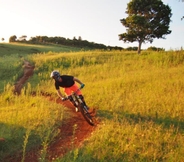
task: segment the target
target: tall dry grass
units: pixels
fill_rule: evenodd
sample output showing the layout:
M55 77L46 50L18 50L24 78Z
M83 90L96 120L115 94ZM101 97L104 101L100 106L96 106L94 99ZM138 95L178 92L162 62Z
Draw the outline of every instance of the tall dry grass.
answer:
M184 127L184 113L183 109L184 103L183 99L184 91L183 75L184 69L183 64L184 56L184 52L182 51L158 52L150 52L144 51L140 56L133 52L117 51L97 51L62 53L51 52L43 54L38 54L28 57L36 66L34 75L25 86L25 91L35 91L39 92L43 91L55 95L54 83L50 78L50 72L55 69L59 70L63 74L68 74L76 76L85 83L85 87L83 91L86 101L89 106L97 109L97 117L101 122L98 126L98 128L84 144L82 148L75 148L63 158L54 159L53 161L134 161L183 161L184 143L183 129ZM12 116L8 119L3 118L2 125L10 125L13 123L24 128L24 139L21 135L19 142L25 146L29 145L27 141L30 127L28 121L32 121L31 125L37 124L37 120L47 125L47 119L53 118L51 126L54 125L56 117L61 109L55 105L54 113L50 113L50 104L46 102L38 96L33 97L27 93L23 94L22 99L14 97L13 102L10 95L6 90L1 97L1 102L4 107L1 112L5 113L10 108L9 115L5 114L2 116ZM40 133L35 133L38 140L44 139L44 141L53 141L47 135L51 136L50 131L52 127L44 130L45 127L39 127ZM22 114L26 112L32 111L26 117L29 119L25 120ZM14 113L11 109L12 105L16 105ZM42 159L46 156L43 150ZM45 110L43 115L42 108ZM22 123L28 123L27 126ZM33 132L37 132L36 128Z

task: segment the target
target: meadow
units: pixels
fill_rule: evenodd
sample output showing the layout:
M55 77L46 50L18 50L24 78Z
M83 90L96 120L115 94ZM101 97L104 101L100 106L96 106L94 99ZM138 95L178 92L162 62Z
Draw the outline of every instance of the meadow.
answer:
M184 161L184 109L183 111L184 103L183 99L184 97L184 63L184 50L160 52L144 51L139 56L137 52L125 51L106 51L94 50L92 51L76 51L64 52L50 51L31 54L27 53L21 57L17 54L4 56L0 56L7 61L0 61L0 67L6 67L8 61L10 68L4 68L3 79L3 88L1 84L0 107L0 137L6 138L5 142L0 142L0 162L7 156L14 155L18 152L22 152L22 162L23 162L25 153L35 147L41 145L43 149L39 154L40 156L39 161L46 161L47 152L46 151L47 147L58 134L58 125L62 124L66 117L70 117L66 108L53 102L51 103L42 96L40 92L51 94L53 98L57 98L53 84L53 80L50 79L50 72L54 69L58 70L63 74L71 74L81 79L86 85L82 91L89 106L97 109L97 117L101 120L97 128L93 133L83 144L81 148L74 148L63 157L53 159L53 162L71 161L82 162L92 162L96 161L105 162L125 161L130 162L134 161L139 162L146 162L169 161L180 162ZM34 74L25 85L20 96L14 95L12 91L14 82L22 73L22 59L26 59L35 65ZM36 92L36 95L32 96L32 92Z

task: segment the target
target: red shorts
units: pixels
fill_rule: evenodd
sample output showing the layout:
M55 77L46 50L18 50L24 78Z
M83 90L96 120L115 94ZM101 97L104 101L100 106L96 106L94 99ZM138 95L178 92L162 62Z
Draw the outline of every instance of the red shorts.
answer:
M67 96L70 96L72 94L72 92L74 92L77 91L77 93L78 95L82 95L82 94L80 90L78 90L80 88L77 86L77 84L74 84L73 86L64 88L64 91ZM77 90L78 90L78 91Z

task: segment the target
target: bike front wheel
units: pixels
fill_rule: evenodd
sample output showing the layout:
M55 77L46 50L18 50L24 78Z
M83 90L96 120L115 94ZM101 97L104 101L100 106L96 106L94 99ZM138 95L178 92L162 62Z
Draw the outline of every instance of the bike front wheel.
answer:
M87 107L84 105L82 104L81 103L80 108L81 106L80 111L84 118L90 125L94 126L94 122L92 118L92 117L88 111Z

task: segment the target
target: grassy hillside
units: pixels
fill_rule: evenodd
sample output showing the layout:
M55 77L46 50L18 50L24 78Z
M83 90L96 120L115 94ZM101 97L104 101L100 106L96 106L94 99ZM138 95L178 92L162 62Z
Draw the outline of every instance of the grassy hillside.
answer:
M58 45L40 45L27 44L19 43L0 43L0 57L6 55L4 56L18 54L21 56L23 56L29 54L38 53L42 53L51 51L56 52L65 52L76 51L80 51L81 49L79 48L66 46Z
M68 116L65 108L61 109L57 104L51 104L38 94L42 91L49 93L56 97L53 80L49 77L50 73L53 69L57 69L63 74L69 74L74 75L79 78L86 84L83 93L89 106L97 108L97 115L101 122L97 129L82 147L74 149L62 158L53 159L54 162L69 161L86 161L91 162L96 161L109 162L120 161L184 161L183 151L184 153L184 113L183 109L184 105L184 74L184 51L156 52L149 52L145 51L139 56L136 52L104 51L89 51L87 52L71 52L67 54L54 52L42 53L26 56L30 61L35 64L35 72L23 89L21 96L14 96L11 91L13 85L7 84L0 97L0 128L1 126L0 137L5 137L8 141L0 145L0 157L2 158L8 154L13 154L15 150L22 149L23 153L28 149L38 144L46 147L57 134L57 126L62 121L64 117ZM36 96L31 95L32 90L36 92ZM20 66L16 63L12 68ZM10 79L4 75L5 81ZM39 153L41 158L43 154Z
M43 45L33 45L18 43L0 43L0 72L1 70L0 76L1 80L0 81L0 92L2 92L4 88L4 87L7 83L7 82L11 84L15 83L18 78L23 74L22 65L23 67L23 60L28 59L28 56L36 53L43 54L49 52L61 52L66 53L74 51L80 51L81 49L75 47L61 46L56 46L47 45L49 46Z

